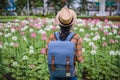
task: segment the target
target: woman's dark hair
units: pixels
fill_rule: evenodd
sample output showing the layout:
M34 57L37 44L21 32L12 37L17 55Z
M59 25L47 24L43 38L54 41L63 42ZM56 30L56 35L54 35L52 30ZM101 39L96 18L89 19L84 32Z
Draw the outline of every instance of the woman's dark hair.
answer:
M60 35L60 39L63 41L66 40L66 39L70 32L70 27L72 26L69 26L65 27L60 25L61 31Z

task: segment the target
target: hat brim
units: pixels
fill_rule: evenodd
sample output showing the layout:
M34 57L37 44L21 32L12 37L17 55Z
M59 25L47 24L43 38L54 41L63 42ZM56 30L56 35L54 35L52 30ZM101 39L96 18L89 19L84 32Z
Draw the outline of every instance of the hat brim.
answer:
M63 26L69 26L77 24L76 23L76 13L72 10L70 10L70 14L71 13L73 18L71 23L67 25L62 24L59 19L59 17L61 13L61 11L57 13L59 14L56 15L56 24Z

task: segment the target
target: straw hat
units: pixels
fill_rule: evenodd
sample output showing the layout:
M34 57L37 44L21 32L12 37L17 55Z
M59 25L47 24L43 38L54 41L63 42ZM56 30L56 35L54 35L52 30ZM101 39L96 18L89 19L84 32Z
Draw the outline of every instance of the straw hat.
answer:
M56 23L60 25L65 26L65 27L70 26L76 23L76 13L72 10L67 8L67 7L63 7L65 8L62 8L60 12L59 11L56 17Z

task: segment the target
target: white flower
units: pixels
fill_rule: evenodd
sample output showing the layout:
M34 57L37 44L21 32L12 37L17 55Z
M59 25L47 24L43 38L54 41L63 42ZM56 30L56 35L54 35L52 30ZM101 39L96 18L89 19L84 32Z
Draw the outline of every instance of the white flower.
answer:
M116 51L116 54L119 55L120 55L120 51Z
M15 33L15 29L13 27L11 30L12 33Z
M33 32L34 31L31 27L29 31L29 32Z
M11 65L16 66L19 64L17 62L12 62L14 63Z
M43 30L50 31L50 28L47 28L47 27Z
M11 27L11 24L6 24L6 27L9 28Z
M24 26L25 30L29 28L28 26Z
M19 23L15 23L15 26L19 26Z
M15 22L20 22L20 20L19 19L15 19Z
M96 29L97 28L92 28L91 26L90 30L95 31Z
M108 32L108 29L104 29L103 33L104 32Z
M94 46L94 43L93 42L89 42L89 46Z
M42 31L41 34L46 34L46 32L44 31Z
M45 31L41 29L37 32L40 34L44 33Z
M28 59L28 56L24 55L26 56L22 56L24 57L21 59L26 60Z
M116 35L115 38L120 38L120 35Z
M95 29L94 27L94 30L98 30L97 26Z
M115 51L111 50L109 53L111 56L114 55L115 55Z
M57 24L56 28L59 29L60 28Z
M95 35L92 33L90 33L90 35Z
M8 36L11 36L13 34L9 33L8 32Z
M53 27L53 25L50 25L45 28L47 28L52 29Z
M78 24L78 27L83 26L85 26L85 22L80 22L82 23Z
M23 40L27 42L27 38L25 36L21 37L23 38Z
M78 31L83 32L84 32L84 29L82 28Z
M22 31L25 31L26 29L24 27L20 30Z
M96 26L99 28L102 28L102 22L97 22Z
M1 33L0 31L0 36L3 35L2 31Z
M3 31L7 32L9 30L7 28Z
M106 40L106 38L104 37L102 37L102 40Z
M109 32L108 35L112 35L112 32Z
M113 27L111 28L118 29L118 26L114 25L111 26Z
M28 47L33 50L34 49L33 46Z
M14 46L14 43L12 42L11 41L10 46Z
M97 28L102 28L102 25L95 25L99 27Z
M16 41L18 39L17 36L13 36L12 39L12 40Z
M117 30L113 30L113 34L117 34Z
M75 27L74 26L73 30L77 30L79 28Z
M99 39L97 37L92 37L94 38L91 40L95 41Z
M82 48L82 51L85 52L85 48Z
M7 33L9 34L5 34L4 37L7 38L12 35L10 34L12 33Z
M108 24L113 24L112 21L108 21Z
M90 42L92 40L90 38L86 38L86 36L83 40L87 42Z
M2 44L1 46L0 44L0 49L3 48Z
M5 34L4 37L7 38L10 36L7 34Z
M94 36L98 39L100 39L101 36L99 35Z
M7 46L8 44L8 42L6 42L5 41L4 46Z
M88 23L88 24L90 28L94 27L94 24L90 23Z
M109 26L102 26L106 29L109 29L111 27Z
M29 54L34 54L34 50L30 49L32 50L29 50Z
M91 54L94 55L96 54L96 50L91 50Z
M97 46L93 45L92 48L94 50L98 49L97 48Z

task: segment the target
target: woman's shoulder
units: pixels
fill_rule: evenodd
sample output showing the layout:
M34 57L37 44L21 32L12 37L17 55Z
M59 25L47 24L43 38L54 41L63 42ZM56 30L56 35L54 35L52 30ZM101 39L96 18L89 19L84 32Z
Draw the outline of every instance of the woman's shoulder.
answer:
M77 33L76 33L73 38L81 41L82 43L82 37Z
M75 32L74 38L80 38L80 35L76 33Z
M50 40L55 39L55 35L54 34L50 34L49 38Z

